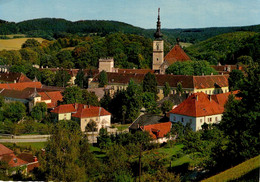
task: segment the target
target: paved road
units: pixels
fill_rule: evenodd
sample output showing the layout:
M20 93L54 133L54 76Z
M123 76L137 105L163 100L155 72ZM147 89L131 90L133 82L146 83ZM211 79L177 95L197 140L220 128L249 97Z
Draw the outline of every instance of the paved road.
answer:
M29 143L34 142L46 142L47 140L47 138L37 138L33 139L0 139L0 143L20 143L31 142Z

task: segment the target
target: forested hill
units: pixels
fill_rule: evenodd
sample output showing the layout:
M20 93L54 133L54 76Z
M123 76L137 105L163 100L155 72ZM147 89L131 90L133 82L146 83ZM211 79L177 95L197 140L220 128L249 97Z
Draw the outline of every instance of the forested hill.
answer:
M252 59L255 61L260 61L260 33L252 32L235 32L229 33L219 35L193 45L185 49L185 50L190 56L199 60L206 60L210 62L210 64L216 64L219 62L222 64L235 64L240 61L246 63L247 63L248 59Z
M4 35L21 33L31 37L40 37L48 39L51 39L64 36L67 33L83 35L90 34L95 34L103 36L110 33L120 32L125 33L129 33L141 35L149 38L153 38L153 34L155 31L155 29L145 29L138 27L136 27L126 23L116 21L94 20L86 20L78 21L74 22L63 19L51 18L43 18L37 19L29 20L17 23L0 20L0 35ZM189 29L163 29L162 32L164 35L164 39L171 43L171 44L175 43L175 40L178 36L182 42L189 42L194 43L205 40L209 38L220 34L239 31L243 31L260 32L260 25L252 25L254 26L234 27L205 28Z

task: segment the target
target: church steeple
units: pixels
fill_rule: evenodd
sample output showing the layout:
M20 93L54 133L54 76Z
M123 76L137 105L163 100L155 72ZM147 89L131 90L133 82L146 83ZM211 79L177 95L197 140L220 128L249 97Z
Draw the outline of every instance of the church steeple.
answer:
M160 15L160 8L158 8L158 15L157 28L156 32L154 34L155 39L160 39L158 40L162 39L162 35L163 36L161 32L161 28Z

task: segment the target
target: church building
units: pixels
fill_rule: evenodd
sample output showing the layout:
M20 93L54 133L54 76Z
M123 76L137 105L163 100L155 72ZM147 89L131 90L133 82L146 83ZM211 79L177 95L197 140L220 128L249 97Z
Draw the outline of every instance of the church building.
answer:
M184 52L179 43L179 39L177 39L177 44L172 48L168 54L164 57L164 42L162 38L163 36L161 32L160 12L160 7L158 10L158 14L157 29L155 33L154 34L155 39L153 42L153 64L152 69L156 72L161 74L165 74L165 70L172 64L175 62L180 61L186 61L191 60L188 55Z

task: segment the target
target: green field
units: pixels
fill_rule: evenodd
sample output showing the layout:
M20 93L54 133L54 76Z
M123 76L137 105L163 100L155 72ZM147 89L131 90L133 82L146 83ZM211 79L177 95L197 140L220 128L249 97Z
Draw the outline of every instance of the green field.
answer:
M0 51L5 49L6 50L17 50L21 49L22 44L28 39L30 38L16 38L14 39L0 39ZM35 39L41 43L44 39L40 38L33 38Z
M126 129L128 129L131 124L121 124L123 125L119 124L112 124L112 127L114 127L118 129L118 131L122 131Z

